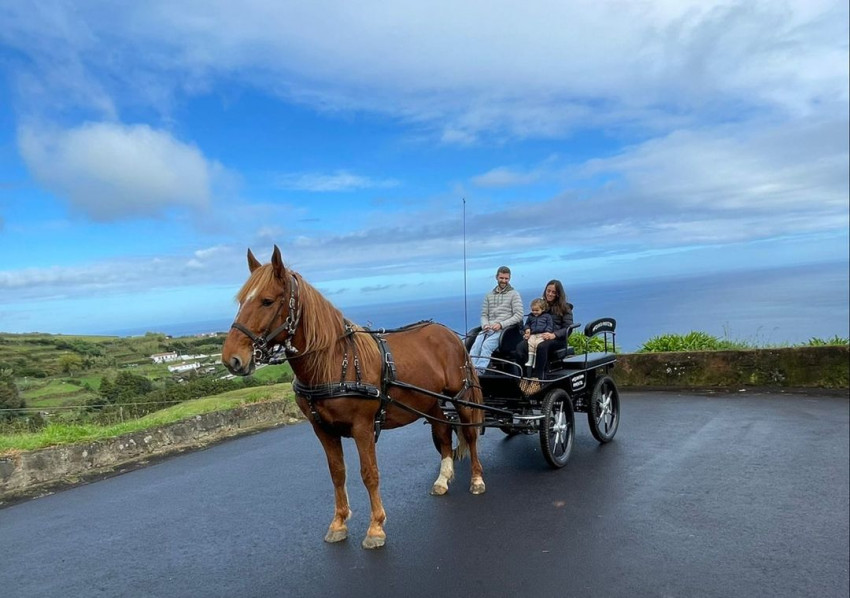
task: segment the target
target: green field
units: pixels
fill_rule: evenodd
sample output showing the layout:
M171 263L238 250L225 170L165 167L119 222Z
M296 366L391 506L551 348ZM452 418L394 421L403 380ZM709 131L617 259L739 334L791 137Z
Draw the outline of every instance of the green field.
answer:
M77 442L91 442L128 433L164 425L206 413L234 408L240 405L272 400L293 399L291 384L285 383L258 387L241 389L201 399L187 401L155 412L143 417L125 422L109 425L51 423L40 431L9 434L0 434L0 455L16 451L36 449Z

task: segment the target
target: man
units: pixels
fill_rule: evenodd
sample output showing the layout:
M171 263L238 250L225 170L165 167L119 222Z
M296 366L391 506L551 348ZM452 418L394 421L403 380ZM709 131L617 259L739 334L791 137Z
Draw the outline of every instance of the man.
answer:
M503 330L507 327L522 322L523 314L523 304L519 293L509 284L511 277L511 270L506 266L500 266L497 271L496 276L497 286L484 297L481 314L481 331L477 336L470 350L473 365L480 375L489 363L491 354L499 345Z

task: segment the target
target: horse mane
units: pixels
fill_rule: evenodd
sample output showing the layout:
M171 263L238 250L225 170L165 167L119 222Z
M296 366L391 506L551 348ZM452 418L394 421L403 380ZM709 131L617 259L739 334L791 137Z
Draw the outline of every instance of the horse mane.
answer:
M248 299L273 284L275 279L273 269L271 264L267 264L254 270L238 292L237 293L235 299L241 305Z
M297 301L301 308L301 320L298 332L304 335L305 346L303 350L305 368L312 384L329 382L338 378L341 371L341 351L334 351L335 346L342 341L346 331L344 317L336 307L298 273L292 270L287 271L296 278L298 286ZM249 278L237 294L236 299L241 304L246 300L265 289L278 283L275 277L274 269L271 264L265 264L254 270ZM374 364L380 364L381 357L376 342L367 334L353 334L352 337L362 369L370 368ZM284 289L284 300L288 301L288 284ZM364 330L359 325L352 324L353 330ZM353 364L354 354L349 354L349 363ZM355 371L352 364L348 370Z

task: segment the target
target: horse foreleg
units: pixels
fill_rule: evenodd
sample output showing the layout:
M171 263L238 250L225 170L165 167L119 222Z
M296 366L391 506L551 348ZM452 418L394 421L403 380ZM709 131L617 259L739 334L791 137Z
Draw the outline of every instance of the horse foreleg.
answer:
M346 539L348 532L346 522L351 514L346 486L346 469L342 447L341 438L327 433L318 426L314 426L315 431L325 451L329 469L334 488L335 510L333 519L324 538L326 542L338 542Z
M387 538L383 528L386 518L386 514L383 507L379 487L380 476L377 464L373 423L369 420L368 425L354 427L353 435L359 454L361 474L362 479L369 495L371 510L371 516L369 528L366 536L362 543L363 548L371 549L383 547Z
M435 445L441 457L439 474L432 487L431 492L432 495L440 496L445 495L448 491L448 484L454 477L454 465L452 455L452 432L451 427L446 424L432 422L432 437ZM442 410L435 416L443 418Z

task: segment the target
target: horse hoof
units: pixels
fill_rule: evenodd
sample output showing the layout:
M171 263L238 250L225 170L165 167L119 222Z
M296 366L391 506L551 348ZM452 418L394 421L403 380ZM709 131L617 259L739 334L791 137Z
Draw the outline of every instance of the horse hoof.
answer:
M362 543L362 547L365 549L375 549L383 547L385 544L385 537L381 536L367 536Z
M485 493L485 485L483 481L479 482L475 482L471 484L470 488L470 492L475 495L479 495Z
M325 542L334 543L342 541L347 538L347 530L336 530L335 531L329 530L324 538Z
M448 487L435 484L431 489L430 494L434 496L441 496L445 495L448 491Z

